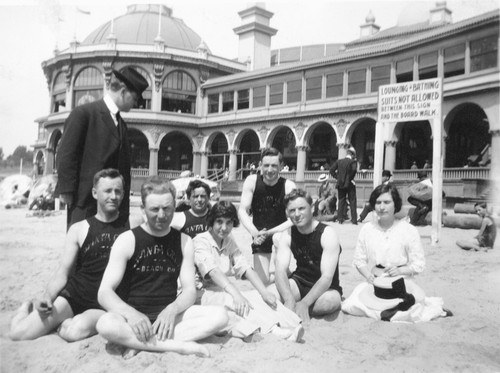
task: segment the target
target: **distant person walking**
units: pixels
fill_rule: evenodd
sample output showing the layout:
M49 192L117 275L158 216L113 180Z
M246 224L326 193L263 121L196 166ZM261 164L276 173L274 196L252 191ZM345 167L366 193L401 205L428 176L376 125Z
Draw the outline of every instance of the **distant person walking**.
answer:
M357 223L357 211L356 188L354 180L357 170L357 163L355 160L356 153L355 149L352 147L348 149L346 157L340 160L338 160L331 166L330 173L337 181L337 185L339 202L338 211L338 220L341 225L344 221L347 211L346 198L348 198L351 212L351 222L356 225Z
M109 89L102 99L74 108L66 121L57 156L57 163L58 183L56 187L56 195L60 196L61 201L68 206L67 222L68 228L74 223L85 219L96 214L97 208L96 202L92 196L92 188L93 176L97 171L107 168L117 168L124 178L124 198L120 208L120 214L128 216L129 212L130 176L130 152L126 125L120 115L120 111L125 112L136 106L148 84L141 74L132 69L127 67L120 72L113 70Z

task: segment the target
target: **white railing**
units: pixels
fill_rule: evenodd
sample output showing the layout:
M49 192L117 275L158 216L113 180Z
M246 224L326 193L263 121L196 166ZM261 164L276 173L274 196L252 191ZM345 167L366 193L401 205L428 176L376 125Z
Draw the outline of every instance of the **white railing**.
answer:
M481 179L484 180L489 179L490 169L483 167L470 167L468 168L447 168L443 169L443 180ZM432 169L419 169L415 170L397 170L393 171L393 180L416 180L418 172L426 170L431 178ZM359 170L356 175L355 180L360 180L373 181L373 170ZM175 179L179 177L182 171L174 170L158 170L158 174L159 176L171 179ZM304 171L304 179L307 181L316 181L321 174L330 172L326 171ZM133 168L131 171L131 177L145 177L149 176L149 169L145 168ZM295 180L296 176L296 171L283 171L279 174L288 179ZM237 180L242 180L243 168L237 171ZM219 177L216 181L220 181Z

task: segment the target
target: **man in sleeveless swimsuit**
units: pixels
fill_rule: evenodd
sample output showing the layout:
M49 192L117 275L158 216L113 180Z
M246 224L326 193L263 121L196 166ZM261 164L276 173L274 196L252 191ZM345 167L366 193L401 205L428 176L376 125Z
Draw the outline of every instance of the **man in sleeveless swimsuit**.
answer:
M100 335L109 341L127 347L130 353L126 357L131 356L139 350L163 352L172 351L184 354L195 354L201 356L209 356L208 348L193 341L205 338L224 328L228 322L228 315L222 307L210 306L193 306L196 298L193 243L189 236L170 227L174 212L176 191L170 182L156 176L146 181L141 188L142 210L146 221L139 226L119 236L112 248L109 261L98 294L99 303L108 311L98 322L97 329ZM177 282L179 278L183 290L177 296ZM117 294L118 287L123 298Z
M210 205L209 203L211 191L209 186L201 180L191 180L186 191L187 196L190 201L190 210L179 212L175 212L171 225L172 228L179 230L193 238L198 234L208 231L207 222L207 216Z
M295 182L280 177L282 161L282 155L276 148L267 148L262 151L261 158L260 174L249 175L244 182L239 209L239 218L243 225L253 237L252 250L254 261L254 268L264 283L268 283L270 279L269 268L271 261L274 234L287 229L292 225L287 218L283 201L285 195L296 188Z
M286 195L284 200L287 210L287 214L293 224L290 232L286 232L281 235L278 247L276 263L276 287L285 306L294 311L306 323L310 320L310 316L320 316L332 313L340 309L342 289L339 283L339 273L338 266L341 249L337 235L333 228L315 220L313 216L313 204L311 196L302 190L297 189ZM297 268L288 279L288 270L292 254L297 263Z
M127 220L119 216L119 208L124 195L124 185L123 178L116 169L106 169L99 172L94 176L92 194L97 201L97 215L72 225L67 234L65 245L65 249L60 266L55 275L48 285L42 297L36 300L23 303L11 323L10 338L14 340L34 339L47 334L59 326L58 332L61 337L68 341L76 341L96 334L96 322L105 313L97 302L97 292L109 258L110 249L117 236L129 228L129 224Z

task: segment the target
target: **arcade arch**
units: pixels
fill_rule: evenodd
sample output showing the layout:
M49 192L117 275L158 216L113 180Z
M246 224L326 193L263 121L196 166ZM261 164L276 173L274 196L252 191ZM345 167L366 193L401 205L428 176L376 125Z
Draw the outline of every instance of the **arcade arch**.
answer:
M350 129L351 134L347 133L350 138L350 143L355 149L358 162L361 169L372 169L374 165L375 134L375 127L376 121L371 118L363 118L353 123Z
M148 140L146 136L140 130L133 128L129 128L128 132L128 136L130 144L131 162L131 168L149 168L149 151Z
M488 152L491 142L491 136L489 132L489 121L483 109L478 105L471 103L465 103L454 108L447 116L445 122L445 130L448 134L446 140L445 167L482 166L484 166L490 163Z
M328 170L332 163L338 159L337 135L331 125L325 122L321 122L312 126L311 130L308 134L307 143L309 150L306 157L306 170L320 170L323 166L323 169Z
M209 160L208 162L209 174L214 171L216 172L221 169L224 170L228 167L229 163L228 143L226 137L223 133L219 132L215 136L210 146L210 152L208 156Z
M252 130L246 130L236 139L235 143L235 147L239 149L239 152L237 156L237 165L241 168L250 168L250 165L253 164L258 167L260 160L260 141L258 135Z
M183 171L192 169L193 161L193 147L190 140L184 133L178 132L171 132L164 136L160 144L158 155L158 168L164 170L178 170Z
M291 171L297 168L297 153L295 136L292 130L285 126L283 126L278 128L274 134L272 134L273 137L271 142L271 146L277 149L282 153L283 157L283 164L288 166Z
M182 113L195 114L197 91L197 87L194 79L187 73L183 71L177 70L167 75L163 82L161 111L164 111Z
M397 123L394 132L395 137L397 141L396 148L395 169L410 169L414 161L418 168L423 168L426 161L432 165L433 148L432 139L432 130L429 122L425 120L426 121L402 122Z

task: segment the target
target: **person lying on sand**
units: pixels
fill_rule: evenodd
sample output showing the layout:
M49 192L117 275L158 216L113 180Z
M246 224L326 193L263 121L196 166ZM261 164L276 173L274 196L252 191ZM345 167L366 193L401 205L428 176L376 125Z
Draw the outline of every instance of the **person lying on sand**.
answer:
M193 341L205 338L224 328L228 322L227 312L221 307L213 306L193 306L196 298L194 257L192 240L189 236L170 227L174 212L176 191L171 182L156 176L149 179L141 186L142 211L146 221L141 225L119 236L112 248L109 263L105 271L98 295L99 303L109 312L101 317L97 325L97 330L102 337L109 341L128 348L125 357L130 357L140 350L163 352L171 351L183 354L210 355L208 348ZM179 278L182 290L177 296L177 282Z
M94 176L92 194L97 201L97 215L72 225L67 234L64 253L59 268L49 283L43 295L38 299L23 303L12 320L9 335L12 340L25 340L34 339L47 334L58 328L58 332L61 337L70 342L86 338L95 334L97 320L105 313L97 301L97 291L109 258L109 252L116 237L129 228L129 222L119 217L119 207L122 201L124 192L123 183L123 178L116 169L106 169L99 172Z
M333 228L322 223L313 218L313 202L311 196L303 190L297 188L285 196L284 201L286 208L287 215L292 222L291 232L286 232L280 237L276 261L276 287L285 306L294 311L307 324L311 316L320 316L330 314L340 309L342 289L339 283L339 275L338 266L341 249L337 235ZM298 266L289 279L288 270L292 254L296 260Z

